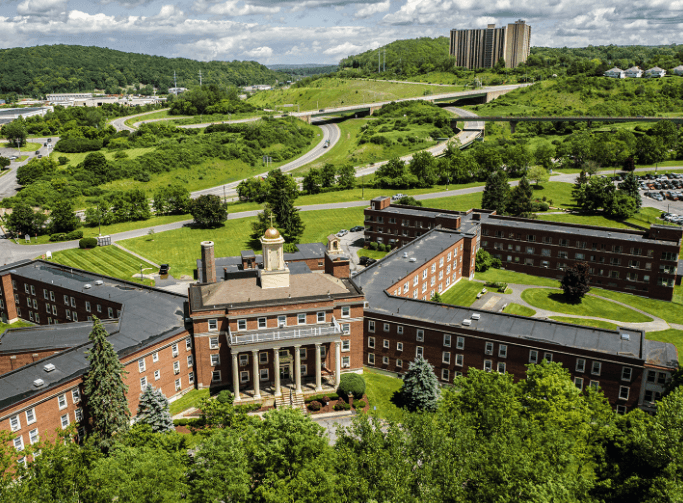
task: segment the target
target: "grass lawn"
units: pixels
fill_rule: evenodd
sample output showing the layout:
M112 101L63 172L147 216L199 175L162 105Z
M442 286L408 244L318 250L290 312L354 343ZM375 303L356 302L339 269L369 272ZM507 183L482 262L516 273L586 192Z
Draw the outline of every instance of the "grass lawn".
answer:
M21 320L19 320L14 323L10 324L8 324L0 322L0 334L4 332L6 330L10 328L21 328L34 326L34 324Z
M639 323L652 321L653 319L633 310L598 297L592 296L585 297L580 303L567 303L562 290L538 288L532 288L523 291L521 295L522 299L531 305L538 308L565 314L591 316L624 322Z
M664 342L673 343L676 347L678 351L679 360L683 354L683 330L672 329L668 329L668 330L649 332L646 333L646 338L652 340Z
M210 397L210 391L208 387L203 389L195 389L190 391L177 400L170 404L170 413L172 416L189 409L198 406L201 401Z
M84 161L86 156L92 152L72 153L66 153L54 151L51 155L56 158L65 157L70 161L61 169L66 169L67 166L75 167L75 166ZM144 147L140 148L132 148L124 151L130 160L140 156L155 150L155 147ZM108 161L115 161L114 155L118 150L109 151L108 149L103 149L98 152L103 154Z
M145 115L140 116L136 115L124 121L124 124L131 127L136 123L142 121L158 119L169 117L169 109L165 109L157 112Z
M170 263L172 276L178 278L180 274L192 277L196 266L196 259L200 258L200 241L211 240L215 242L215 253L217 257L240 255L240 251L248 249L260 250L260 244L251 242L251 223L255 221L255 217L236 220L230 220L222 227L215 229L197 229L188 227L156 234L152 236L145 236L122 241L121 245L157 263ZM321 242L326 243L328 235L338 232L342 228L349 228L363 223L363 207L302 212L301 217L306 228L300 242L304 243Z
M515 303L511 303L502 311L508 314L510 314L530 317L536 314L536 311L532 309Z
M483 288L480 283L462 279L457 283L445 292L441 294L442 302L448 304L469 307L476 300L476 296Z
M26 142L25 145L20 148L20 152L33 152L37 150L42 147L42 143L32 142ZM7 148L8 142L0 142L0 148L4 149ZM10 150L16 151L16 148L12 147ZM12 155L7 153L6 155Z
M613 323L597 320L577 318L570 317L556 316L550 316L549 318L556 321L592 327L599 328L614 330L616 329L618 325Z
M595 288L591 288L591 293L596 295L620 302L637 308L662 319L669 323L683 324L683 307L680 303L664 301L637 296L625 293Z
M540 277L512 271L491 268L484 272L479 272L475 273L475 279L490 282L501 282L515 284L540 286L557 287L559 288L560 284L559 281L548 278Z
M387 255L389 252L367 249L360 249L357 253L359 257L364 256L366 256L375 259L380 259Z
M370 410L370 414L375 415L383 419L399 422L405 418L406 412L392 403L391 399L394 393L401 389L403 382L400 378L393 377L369 368L364 368L363 374L366 384L366 393L369 400Z
M157 268L122 250L113 246L99 247L87 250L77 249L60 251L53 254L53 262L129 281L140 283L139 277L133 279L133 275L140 272L140 264L143 263L143 274L158 273ZM146 278L143 284L153 286L154 282Z
M557 182L549 181L538 185L532 183L532 187L534 191L532 198L541 200L544 196L548 202L552 201L552 207L571 208L575 206L571 192L572 192L573 184L562 182Z

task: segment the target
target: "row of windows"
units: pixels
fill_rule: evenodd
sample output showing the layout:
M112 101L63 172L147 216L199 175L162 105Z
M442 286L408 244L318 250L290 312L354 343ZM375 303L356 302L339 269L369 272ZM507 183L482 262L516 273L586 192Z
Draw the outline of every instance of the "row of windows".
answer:
M77 307L76 299L72 296L65 294L63 296L64 304L73 308ZM53 291L49 291L44 288L43 293L44 299L55 303L56 297ZM36 291L35 286L24 283L24 290L26 294L36 296ZM85 301L85 309L87 312L91 312L92 308L90 301ZM102 307L100 304L96 304L96 311L100 314L102 311ZM113 308L108 308L110 318L113 318ZM12 280L13 288L17 291L17 285L15 280ZM37 309L37 303L35 299L33 299L34 309ZM48 307L48 313L50 310Z
M140 378L140 382L141 390L144 392L149 384L147 376ZM181 378L177 378L175 381L175 391L179 391L182 389L181 382ZM190 385L194 384L194 372L188 372L188 384ZM157 369L154 373L154 377L155 381L160 379L160 371Z
M143 357L138 360L138 364L139 372L144 372L146 369L146 358ZM172 353L172 358L178 357L179 353L179 347L178 343L174 343L171 347ZM191 351L192 347L192 341L190 337L185 339L185 343L186 351ZM157 363L159 360L159 352L157 351L152 353L152 362ZM193 359L192 355L188 355L187 358L188 367L193 366ZM176 374L179 373L179 362L174 362L174 370Z
M239 366L249 366L250 357L249 353L241 353L238 355L239 361ZM259 364L269 364L269 352L258 352ZM210 357L211 366L216 366L220 365L220 354L211 354ZM350 351L350 340L342 340L341 351L346 352ZM307 358L307 348L302 348L299 349L300 358L305 359ZM321 359L326 359L326 346L322 345L320 345ZM287 358L289 354L288 350L280 350L278 355L282 358ZM217 349L217 340L216 342L216 347L212 347L212 349Z
M264 317L259 317L257 320L257 327L260 329L268 328L267 323L268 318ZM302 325L307 324L307 313L299 313L297 316L297 325ZM209 319L208 321L209 331L218 331L218 319ZM282 327L287 326L287 315L281 315L277 317L277 326ZM326 323L326 313L322 311L316 313L316 323ZM239 331L247 330L247 319L238 319L237 322ZM350 306L342 306L341 310L342 314L342 318L349 318L351 315L350 310Z

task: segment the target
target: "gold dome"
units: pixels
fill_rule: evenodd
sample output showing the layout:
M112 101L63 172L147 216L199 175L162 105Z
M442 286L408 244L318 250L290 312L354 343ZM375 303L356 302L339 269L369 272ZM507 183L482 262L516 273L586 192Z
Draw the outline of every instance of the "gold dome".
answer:
M264 236L265 239L276 239L280 238L280 234L278 230L276 228L272 227L268 229L267 229Z

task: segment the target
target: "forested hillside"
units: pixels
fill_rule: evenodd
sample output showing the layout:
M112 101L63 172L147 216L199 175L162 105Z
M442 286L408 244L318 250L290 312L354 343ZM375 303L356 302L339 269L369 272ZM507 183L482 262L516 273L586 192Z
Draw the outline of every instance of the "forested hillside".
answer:
M453 67L454 60L449 57L449 37L432 38L424 37L423 38L394 41L381 48L381 63L383 69L385 58L384 52L386 49L386 71L392 73L396 72L406 74L430 72L436 70L446 70ZM340 69L348 68L366 70L377 73L378 65L378 52L376 49L342 59L339 64Z
M199 71L202 71L202 84L243 85L263 83L274 83L277 79L282 80L286 76L253 61L219 61L203 62L182 58L170 58L123 52L105 48L68 45L52 45L0 50L0 95L14 93L38 97L47 93L103 90L112 93L132 85L153 86L164 92L173 85L173 76L176 71L178 86L189 87L199 84ZM153 93L150 87L147 92Z

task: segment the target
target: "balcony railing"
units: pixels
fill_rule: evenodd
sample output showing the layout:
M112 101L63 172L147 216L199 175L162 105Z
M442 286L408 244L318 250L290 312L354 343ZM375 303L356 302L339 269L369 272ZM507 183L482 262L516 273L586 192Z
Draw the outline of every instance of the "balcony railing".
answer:
M296 339L302 339L314 337L342 334L342 329L338 322L333 318L332 323L323 324L298 328L263 329L240 334L234 334L229 330L229 338L231 346L267 342L272 342Z

